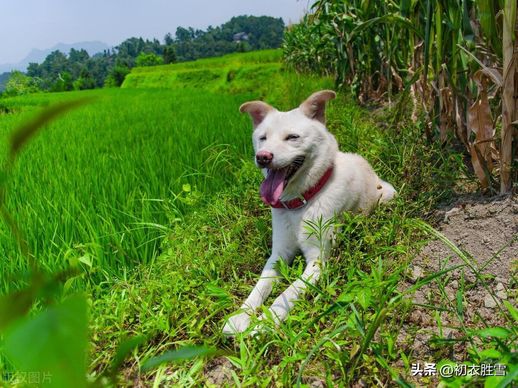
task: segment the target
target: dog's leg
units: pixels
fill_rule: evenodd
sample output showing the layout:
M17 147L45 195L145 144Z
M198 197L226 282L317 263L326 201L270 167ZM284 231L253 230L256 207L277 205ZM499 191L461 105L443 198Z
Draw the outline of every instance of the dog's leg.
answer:
M223 329L223 333L227 335L231 335L245 331L249 327L251 316L264 302L270 294L274 283L277 282L280 274L276 268L278 262L281 258L286 261L290 261L292 256L284 258L277 254L272 254L266 264L256 285L246 300L242 305L240 309L241 312L230 317Z
M274 282L277 281L279 274L275 267L280 258L278 255L272 255L267 262L256 285L246 300L242 305L240 309L241 312L230 317L223 329L223 334L230 335L245 331L249 327L251 316L264 302L271 292Z
M274 221L273 226L274 233L273 238L272 254L266 264L256 285L246 300L242 305L239 313L234 315L229 318L223 329L223 333L227 335L231 335L245 331L249 326L251 316L264 302L271 292L274 283L277 282L280 275L276 267L279 260L283 260L289 263L294 257L296 250L293 244L294 236L289 235L288 228L277 228Z
M291 284L279 297L277 297L269 309L276 324L278 324L284 320L285 320L293 306L295 301L297 301L304 292L309 284L313 285L317 282L321 274L321 260L315 259L308 262L306 267L300 279L298 279Z
M269 310L275 323L278 324L286 319L295 302L299 299L309 285L314 285L320 277L322 268L330 252L331 245L334 234L332 228L328 228L322 237L322 241L317 240L314 236L308 238L304 236L305 240L299 242L307 264L305 269L301 277L292 283L280 296L276 298ZM264 314L261 319L265 318Z

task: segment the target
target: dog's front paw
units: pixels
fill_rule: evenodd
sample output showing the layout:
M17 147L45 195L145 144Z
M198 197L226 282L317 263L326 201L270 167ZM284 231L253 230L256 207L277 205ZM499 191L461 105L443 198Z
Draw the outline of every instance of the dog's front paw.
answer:
M247 312L243 312L232 316L229 318L223 329L223 334L230 336L240 333L244 332L248 328L250 324L250 316Z

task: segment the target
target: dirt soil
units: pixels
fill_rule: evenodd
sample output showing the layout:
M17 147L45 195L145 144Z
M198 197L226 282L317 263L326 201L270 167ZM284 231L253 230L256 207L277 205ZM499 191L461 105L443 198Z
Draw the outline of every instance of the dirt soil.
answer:
M433 282L416 291L412 298L415 304L404 324L398 339L399 346L411 353L411 362L437 362L443 358L458 362L467 361L466 346L461 342L451 341L449 346L435 345L438 339L454 339L464 336L460 329L463 324L468 330L505 324L502 315L502 301L507 300L515 307L517 302L518 264L518 198L510 196L490 199L473 196L459 197L453 204L439 209L434 213L437 223L433 226L470 257L472 263L481 273L477 276L467 267L454 270L437 282ZM414 260L409 269L409 279L400 289L405 289L425 276L451 266L465 263L462 259L456 255L441 240L434 240L427 244ZM457 313L461 302L462 319ZM447 310L441 312L437 307Z
M459 199L453 204L436 212L436 216L440 221L437 227L444 235L460 248L471 255L479 267L484 266L484 273L493 275L508 284L512 276L514 263L514 275L516 275L516 262L518 255L517 235L518 231L518 199L507 196L491 200L474 197L467 197ZM425 248L414 264L437 270L441 267L441 262L446 262L450 256L449 264L461 264L462 260L457 256L452 254L451 250L439 241L433 241ZM470 270L467 274L471 282L475 280L474 274Z
M205 367L204 373L206 380L206 384L209 386L217 386L217 387L230 385L233 381L232 376L232 371L234 370L234 366L230 362L229 360L224 357L219 357L209 361Z

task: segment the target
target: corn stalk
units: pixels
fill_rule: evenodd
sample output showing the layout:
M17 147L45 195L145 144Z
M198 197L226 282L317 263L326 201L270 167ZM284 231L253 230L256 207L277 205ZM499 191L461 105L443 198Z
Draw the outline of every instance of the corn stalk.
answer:
M513 37L513 30L516 26L516 0L384 0L380 1L358 0L318 0L313 3L312 12L297 29L296 34L288 31L284 47L287 62L300 70L324 69L336 77L337 87L348 86L358 97L360 101L392 100L394 92L410 93L414 106L411 117L416 120L420 117L425 120L425 135L431 142L435 138L442 143L450 142L454 135L462 142L471 158L474 171L484 189L492 190L496 170L501 172L502 190L509 190L511 185L513 122L517 121L515 95L517 79L516 41ZM501 132L497 131L501 115L505 121ZM501 102L505 114L498 114ZM319 42L311 45L312 49L307 50L308 42ZM504 64L505 77L501 71ZM505 1L505 9L500 8ZM295 58L305 58L297 62Z
M516 0L506 0L505 4L503 22L503 78L502 109L502 128L501 151L501 183L500 192L505 193L512 190L511 172L513 131L514 133L513 123L518 124L518 38L518 28L517 7Z

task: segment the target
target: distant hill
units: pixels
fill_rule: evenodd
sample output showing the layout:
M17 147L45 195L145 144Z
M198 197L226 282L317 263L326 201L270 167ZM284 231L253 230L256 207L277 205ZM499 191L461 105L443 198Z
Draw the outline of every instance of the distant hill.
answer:
M205 31L192 28L177 27L175 34L167 33L162 43L157 39L149 40L132 36L111 49L99 42L87 42L70 45L57 45L47 50L35 50L19 65L37 88L44 91L64 91L90 89L102 87L119 87L124 81L125 77L133 67L144 67L188 61L202 58L215 57L231 53L280 48L283 39L285 26L283 19L266 16L258 16L240 15L217 27L209 26Z
M34 49L21 61L15 64L0 64L0 73L8 72L15 70L26 71L27 67L30 63L42 63L50 53L57 50L67 55L72 48L77 50L84 49L91 56L97 53L102 52L110 48L107 44L99 41L89 41L87 42L82 42L67 44L63 43L59 43L52 47L44 50Z

